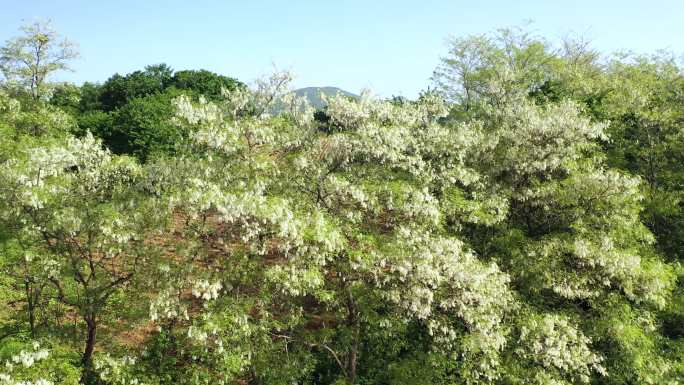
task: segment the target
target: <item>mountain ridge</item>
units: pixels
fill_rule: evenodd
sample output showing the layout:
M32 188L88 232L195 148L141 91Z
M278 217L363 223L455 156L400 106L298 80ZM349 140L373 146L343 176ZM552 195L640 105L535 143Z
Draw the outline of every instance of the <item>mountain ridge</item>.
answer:
M320 94L324 94L327 96L333 96L339 93L343 95L358 99L359 95L350 92L342 89L338 87L330 86L324 86L320 87L313 86L309 87L305 87L293 90L294 93L298 96L305 97L309 102L312 106L318 109L325 107L325 103L322 98Z

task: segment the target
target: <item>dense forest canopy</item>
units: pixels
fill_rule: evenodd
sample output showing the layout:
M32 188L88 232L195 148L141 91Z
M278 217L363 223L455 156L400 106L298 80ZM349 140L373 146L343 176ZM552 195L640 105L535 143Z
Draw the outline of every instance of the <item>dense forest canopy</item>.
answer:
M364 92L360 97L322 95L323 108L316 109L290 89L292 74L279 71L250 83L204 70L176 71L161 63L125 75L115 74L102 83L67 84L50 81L78 52L46 23L26 25L20 37L6 41L0 54L0 385L97 384L638 384L684 384L684 72L672 53L602 55L581 39L552 42L521 29L505 29L486 34L452 39L427 89L414 100L399 97L383 100Z

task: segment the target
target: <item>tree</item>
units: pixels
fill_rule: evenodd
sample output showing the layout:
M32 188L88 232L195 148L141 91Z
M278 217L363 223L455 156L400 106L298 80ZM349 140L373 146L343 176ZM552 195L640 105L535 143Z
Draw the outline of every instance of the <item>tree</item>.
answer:
M140 97L132 99L115 111L107 112L96 110L88 111L79 115L78 124L80 133L90 132L103 140L104 145L114 153L132 155L143 161L154 155L173 155L178 147L187 137L188 133L172 123L171 120L174 110L172 103L173 98L179 95L180 91L174 88L170 88L163 92Z
M639 320L651 325L658 324L658 314L669 307L676 272L656 252L653 235L641 222L643 191L641 180L613 167L630 157L605 158L602 148L641 146L641 140L622 139L610 125L596 121L609 116L607 100L624 97L615 93L590 49L568 45L562 55L530 48L539 45L526 39L508 39L504 37L493 41L489 38L477 37L458 41L452 54L435 73L439 88L454 95L453 121L473 124L473 117L482 125L481 134L472 136L489 150L468 154L469 165L487 177L483 180L506 201L506 219L492 226L474 223L465 228L474 247L481 254L496 256L495 260L510 277L523 304L522 319L517 321L520 347L506 359L506 379L510 382L532 377L529 373L536 366L546 368L535 377L541 384L551 381L588 382L592 374L603 376L602 383L667 383L679 375L676 356L669 353L673 348L661 328L639 326ZM537 328L547 328L545 339L554 340L549 331L562 329L567 322L597 347L596 356L585 354L586 361L572 364L541 360L530 366L519 359L524 353L530 322ZM638 90L632 89L626 95L639 95ZM566 373L553 373L563 367Z
M212 100L216 100L221 98L223 94L223 90L231 91L238 87L244 87L244 85L235 79L224 76L205 70L184 70L175 72L170 82L170 85L182 90L190 90L199 95L202 95Z
M81 88L71 83L62 83L60 84L55 84L53 88L52 94L49 100L50 105L58 107L72 116L76 116L79 114L82 94Z
M464 377L474 382L493 374L485 369L497 356L504 341L498 324L512 301L505 275L473 254L461 240L443 232L439 202L430 191L460 172L446 167L434 176L426 164L443 156L458 169L459 160L448 152L459 149L461 136L450 138L449 130L436 124L434 117L446 111L435 98L426 98L423 103L399 106L366 98L359 104L341 97L330 99L328 112L341 128L334 136L321 135L313 128L312 109L293 108L281 117L241 115L241 107L256 103L258 111L269 110L264 101L280 102L284 95L281 81L269 81L273 88L264 86L246 96L240 91L220 105L203 102L195 105L187 98L178 99L178 121L198 132L191 135L197 158L174 162L171 187L187 225L187 238L195 240L187 255L192 257L192 266L207 266L184 280L167 280L179 284L164 289L153 316L185 317L193 306L173 299L188 286L205 304L206 316L190 318L189 344L217 353L202 359L218 375L246 376L253 381L269 381L289 373L293 381L310 371L311 365L330 365L333 377L355 384L371 370L361 357L371 353L370 344L398 339L396 344L411 349L404 335L407 324L422 329L439 357L468 356L458 363ZM293 359L276 365L270 358L279 352L293 352ZM209 365L231 362L230 370ZM465 370L469 366L483 368L482 374ZM379 353L386 359L396 352Z
M681 267L684 260L684 249L681 240L684 235L684 200L683 135L684 109L682 109L684 82L681 66L670 54L660 53L652 56L640 56L630 55L614 57L607 69L605 76L611 91L600 104L602 114L611 121L609 129L612 141L606 145L609 163L624 170L641 176L645 210L641 214L643 221L654 234L658 251L668 260L680 266L678 273L678 288L672 300L660 315L660 328L666 337L667 349L673 357L680 357L684 347L684 303L684 272ZM684 362L679 359L680 373L684 371Z
M35 22L21 27L24 35L7 41L0 51L0 69L7 80L14 83L27 90L34 100L44 99L49 95L50 87L47 81L50 75L56 72L69 69L68 62L78 57L74 44L58 35L49 22Z
M94 83L86 82L80 87L79 112L83 113L87 113L93 111L103 111L103 108L101 99L102 89L102 85Z
M27 134L34 137L47 136L62 136L69 132L73 126L74 121L73 117L60 109L51 105L42 103L35 104L29 103L23 103L16 99L11 97L4 91L0 89L0 125L6 126L8 138L18 140L18 136L24 138ZM9 140L6 144L12 144Z
M84 348L81 359L84 382L92 376L92 357L97 340L98 326L116 294L135 285L137 277L141 272L154 266L154 246L146 242L161 217L154 201L147 198L138 185L142 176L140 167L130 158L111 156L90 134L81 140L69 137L63 141L49 142L39 146L30 146L22 150L11 160L3 162L0 178L2 182L2 220L13 224L12 230L29 251L41 257L35 260L43 274L34 276L51 286L58 301L78 313L85 325Z
M649 251L649 233L639 222L639 194L634 180L597 166L595 140L604 137L603 126L581 117L573 104L563 103L542 109L523 99L513 100L483 124L476 121L449 128L435 122L445 111L434 95L426 95L420 102L400 105L364 97L358 102L341 97L328 99L327 115L339 130L329 135L310 130L311 120L298 117L293 109L287 123L269 117L246 117L235 111L242 94L220 106L180 99L178 105L181 122L195 126L196 161L175 163L173 179L190 189L174 189L183 205L190 238L197 240L190 254L210 268L186 283L206 303L207 317L191 318L193 342L232 357L234 375L247 371L251 380L264 380L277 368L260 366L258 357L269 356L274 349L321 352L301 359L333 373L322 381L344 378L344 382L371 381L372 364L362 364L358 357L370 355L384 363L399 359L391 350L375 350L373 346L390 340L406 351L410 333L421 336L436 368L452 359L445 376L470 383L520 380L586 382L605 375L619 378L629 366L633 378L668 378L667 357L659 356L653 367L639 367L639 357L618 357L620 349L595 351L593 340L628 344L631 337L603 329L614 321L615 311L624 307L644 316L666 303L672 282L671 271ZM182 305L166 293L155 314L183 315ZM657 335L647 332L642 337L657 342ZM244 326L234 333L236 319ZM462 239L477 248L472 251ZM515 316L507 311L520 308Z
M684 249L678 239L684 235L684 216L681 205L683 199L684 171L681 166L684 160L681 149L684 137L681 130L684 114L681 104L684 99L684 77L674 58L665 54L650 57L630 56L614 59L609 66L607 76L612 91L602 103L603 113L611 122L610 131L613 141L606 146L611 164L643 177L647 202L644 220L658 238L658 244L665 256L673 260L684 260Z
M449 54L441 59L441 63L434 72L433 79L437 90L464 112L472 112L480 107L489 105L500 106L520 96L534 92L554 77L552 70L557 59L551 51L550 44L546 41L530 34L520 28L501 29L490 35L479 35L452 39L449 44Z
M116 74L111 77L101 86L100 101L103 110L107 112L113 111L123 106L131 100L135 98L161 93L166 87L166 82L171 76L171 70L164 63L156 66L147 66L144 71L137 71L123 76Z
M81 132L90 131L102 139L107 147L117 154L128 154L133 155L144 161L152 155L171 155L188 134L170 122L174 108L171 102L173 98L181 94L186 94L197 98L201 96L214 100L221 99L224 91L231 91L244 86L236 80L207 71L180 71L175 73L165 64L146 66L144 71L137 71L123 76L116 74L110 78L102 86L86 83L81 89L79 128Z
M187 132L172 124L171 119L174 110L171 100L178 95L178 91L170 90L165 92L133 99L116 111L113 115L111 132L99 132L105 143L113 152L120 154L128 154L133 155L144 161L151 156L163 154L168 155L174 154L176 148L187 136Z

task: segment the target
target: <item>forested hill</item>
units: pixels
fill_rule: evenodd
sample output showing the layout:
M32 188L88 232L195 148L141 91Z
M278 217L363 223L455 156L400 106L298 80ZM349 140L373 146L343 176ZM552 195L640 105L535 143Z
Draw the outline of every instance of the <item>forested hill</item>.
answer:
M299 97L304 97L314 108L321 109L325 107L325 103L321 97L321 95L331 96L342 95L354 98L358 98L359 96L350 92L340 89L341 88L326 86L328 87L308 87L297 89L293 92Z

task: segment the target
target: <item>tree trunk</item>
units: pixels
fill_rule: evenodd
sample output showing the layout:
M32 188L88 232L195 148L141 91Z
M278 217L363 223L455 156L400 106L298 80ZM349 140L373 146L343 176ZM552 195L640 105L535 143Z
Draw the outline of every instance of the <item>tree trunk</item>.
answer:
M350 350L348 356L348 378L347 380L350 385L354 384L356 379L357 373L358 349L358 331L356 329L354 339L354 344Z
M83 371L81 378L81 383L86 384L90 378L92 374L92 356L95 346L97 325L96 320L94 315L88 315L84 316L87 327L87 337L83 355L81 360Z
M357 369L360 341L360 321L358 317L356 306L353 296L350 290L348 292L348 301L347 306L348 314L347 325L352 329L352 345L348 352L346 361L347 367L347 382L351 385L355 383L357 375Z
M31 336L34 340L36 338L35 315L35 304L33 298L33 292L29 278L25 278L24 283L25 281L25 287L27 303L27 309Z

